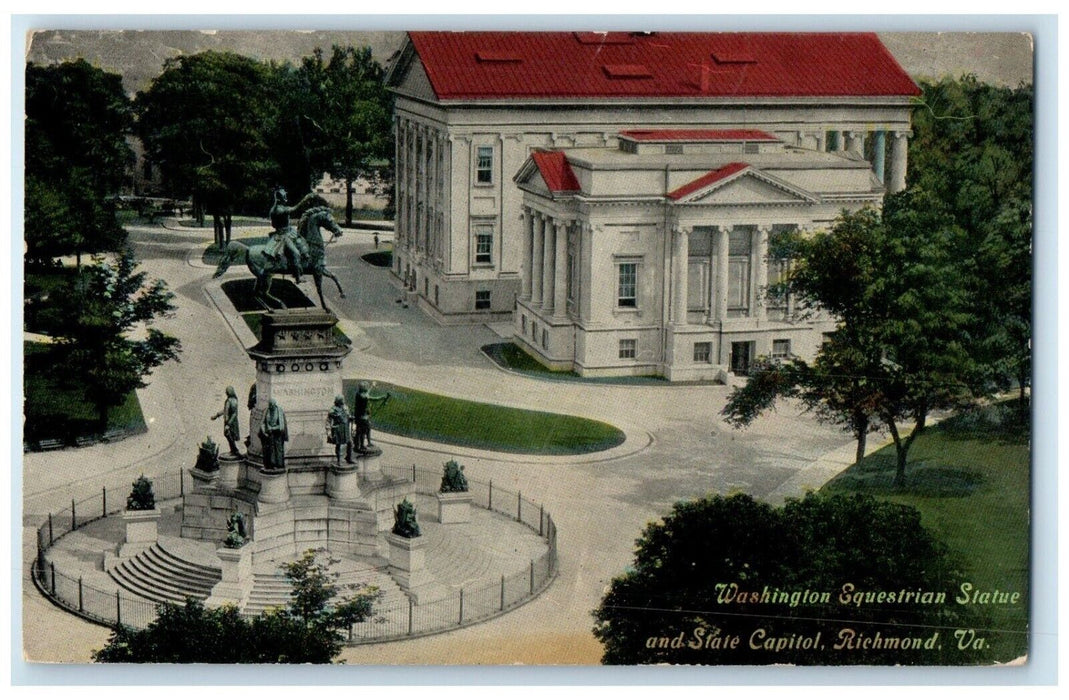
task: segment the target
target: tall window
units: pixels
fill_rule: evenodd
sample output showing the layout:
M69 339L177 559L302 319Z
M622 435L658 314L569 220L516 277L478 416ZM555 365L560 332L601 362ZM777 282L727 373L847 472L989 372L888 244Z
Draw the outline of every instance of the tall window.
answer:
M618 263L618 276L617 307L633 308L637 308L637 270L638 264L634 262Z
M477 290L475 293L475 310L487 310L491 308L491 292L488 290Z
M475 229L475 264L487 265L492 264L493 226L486 224L480 224Z
M728 317L746 317L749 313L751 260L751 250L752 234L751 227L736 227L729 234L728 295Z
M476 171L476 184L492 184L493 180L493 146L477 146Z

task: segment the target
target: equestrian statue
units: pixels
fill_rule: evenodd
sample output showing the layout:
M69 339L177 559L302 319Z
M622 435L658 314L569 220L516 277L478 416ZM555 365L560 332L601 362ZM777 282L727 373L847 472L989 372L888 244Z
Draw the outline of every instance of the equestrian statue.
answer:
M331 209L319 195L309 194L294 206L288 206L286 191L279 187L275 192L270 217L274 230L267 244L246 245L238 241L231 241L226 248L213 277L220 277L234 261L243 262L256 279L253 294L265 308L285 308L285 304L269 293L273 274L292 274L299 285L302 273L312 274L322 307L327 309L322 290L323 276L333 280L341 297L345 299L345 294L336 276L325 267L325 246L341 235L342 231L334 220ZM325 243L320 228L325 228L331 232L331 238ZM300 215L297 227L290 225L290 214Z

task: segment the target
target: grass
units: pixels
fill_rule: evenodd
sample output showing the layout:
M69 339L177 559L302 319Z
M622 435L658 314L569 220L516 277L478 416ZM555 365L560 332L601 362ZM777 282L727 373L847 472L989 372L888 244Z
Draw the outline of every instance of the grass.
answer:
M391 267L393 258L391 250L382 250L363 255L361 258L366 262L376 267L387 268Z
M910 452L906 488L897 490L890 486L895 467L894 446L882 449L854 465L826 485L822 491L833 493L864 492L887 500L915 507L921 514L923 524L949 547L976 588L984 590L1021 591L1024 602L1016 606L988 606L994 632L988 634L991 661L1006 661L1027 654L1029 570L1030 431L1028 422L1014 419L1014 412L1004 404L971 411L947 420L919 436Z
M54 309L48 298L58 292L62 292L77 274L77 268L71 267L54 267L30 270L25 270L24 287L24 329L29 332L41 333L47 335L54 335L63 325L62 319L58 318Z
M85 400L80 386L65 386L56 376L47 344L24 342L24 372L25 416L24 441L31 442L50 439L57 439L72 445L77 438L93 436L99 432L95 407ZM130 392L122 405L110 409L106 431L123 430L129 433L144 432L147 427L135 392Z
M570 370L552 370L543 365L511 341L486 345L481 347L482 352L501 367L522 374L526 374L536 378L603 384L635 384L639 385L664 384L667 380L663 377L651 375L610 377L583 377Z
M389 393L391 398L385 405L372 405L372 430L453 445L510 453L555 455L584 454L608 449L622 443L626 437L623 432L608 424L574 416L513 408L453 398L379 382L373 389L372 394ZM345 380L344 386L346 397L352 397L361 380Z
M222 251L213 242L206 247L202 255L202 263L210 265L218 265L222 255ZM257 245L266 243L270 238L266 236L258 236L254 237L246 237L238 239L231 239L239 241L247 246ZM243 264L241 263L232 262L232 265Z
M262 304L252 295L256 279L250 278L241 278L223 283L221 287L239 313L259 312L264 310ZM283 278L274 278L270 290L271 295L279 299L289 308L310 308L316 306L291 280Z

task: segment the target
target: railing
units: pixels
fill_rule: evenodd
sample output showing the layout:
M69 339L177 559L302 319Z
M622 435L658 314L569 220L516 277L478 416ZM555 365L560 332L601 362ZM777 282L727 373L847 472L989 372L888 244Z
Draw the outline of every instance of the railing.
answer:
M492 483L469 480L472 505L493 511L513 519L536 532L547 543L547 550L520 570L513 570L463 588L438 599L415 604L411 600L387 607L374 606L370 619L352 626L347 637L352 644L369 643L431 634L465 626L500 615L534 598L544 590L557 574L556 525L541 504ZM48 556L48 550L62 537L90 523L123 510L131 482L108 484L97 494L78 501L72 499L70 507L50 514L37 530L37 554L31 565L32 578L39 590L60 606L86 619L109 625L120 624L143 629L156 618L157 604L127 595L120 589L105 591L86 584L79 573L59 570ZM383 472L393 479L414 484L416 494L431 495L438 491L442 474L441 469L426 469L413 466L385 466ZM181 498L189 480L183 471L151 477L157 502Z

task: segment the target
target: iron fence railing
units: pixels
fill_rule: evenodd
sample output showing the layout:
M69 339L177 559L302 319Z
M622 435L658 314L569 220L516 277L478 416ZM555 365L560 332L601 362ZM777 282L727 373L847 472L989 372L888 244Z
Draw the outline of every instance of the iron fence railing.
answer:
M436 633L472 624L504 613L535 597L545 589L557 574L556 524L542 504L494 484L468 479L473 505L507 516L537 533L547 544L547 550L519 570L509 571L465 587L438 599L414 603L410 599L390 606L375 606L370 618L351 627L348 638L353 645ZM50 513L37 529L37 553L31 565L32 578L39 590L59 605L84 618L108 625L120 624L143 629L156 618L156 603L128 594L120 589L101 590L86 583L78 571L61 571L48 555L49 549L62 537L90 523L123 510L132 484L115 482L102 487L99 493L79 500L73 498L69 507ZM394 480L412 483L417 494L432 495L438 491L442 472L438 470L412 466L388 466L383 468L384 474ZM181 498L191 483L184 470L150 477L157 502Z

